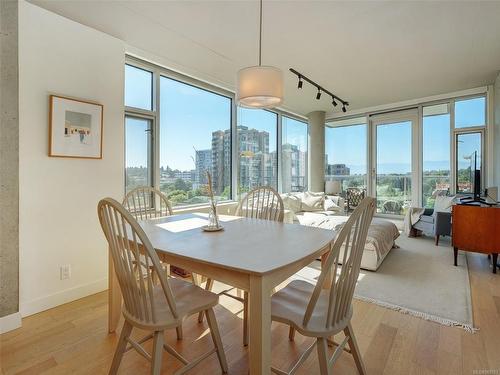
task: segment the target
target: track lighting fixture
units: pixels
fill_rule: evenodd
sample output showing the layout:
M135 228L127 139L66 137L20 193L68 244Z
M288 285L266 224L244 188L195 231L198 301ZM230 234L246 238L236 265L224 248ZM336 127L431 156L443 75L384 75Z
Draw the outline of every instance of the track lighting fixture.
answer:
M298 77L298 81L297 88L302 90L303 85L303 81L305 81L317 88L318 91L316 95L316 100L320 100L322 92L331 97L333 106L336 107L338 103L342 104L342 110L344 113L347 111L346 107L350 103L342 99L310 79L292 68L288 69Z

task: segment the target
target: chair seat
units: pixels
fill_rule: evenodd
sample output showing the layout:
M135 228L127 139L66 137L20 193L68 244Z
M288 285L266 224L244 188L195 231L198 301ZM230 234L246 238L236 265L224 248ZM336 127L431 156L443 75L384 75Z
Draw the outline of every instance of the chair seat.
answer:
M203 289L191 283L175 278L169 278L168 281L176 303L178 318L174 318L169 307L163 290L161 285L155 285L153 292L153 296L155 303L155 307L157 322L153 325L146 324L128 315L126 309L124 309L124 317L134 323L135 325L144 329L154 329L156 330L176 327L188 316L201 312L217 305L219 299L219 295Z
M325 290L321 292L310 320L306 326L303 325L304 316L309 302L315 287L314 285L302 280L294 280L285 287L273 295L271 304L272 314L272 320L287 324L293 327L303 335L313 337L328 337L339 332L345 328L352 316L352 305L349 309L349 312L344 320L333 327L326 329L326 321L328 306L329 290Z

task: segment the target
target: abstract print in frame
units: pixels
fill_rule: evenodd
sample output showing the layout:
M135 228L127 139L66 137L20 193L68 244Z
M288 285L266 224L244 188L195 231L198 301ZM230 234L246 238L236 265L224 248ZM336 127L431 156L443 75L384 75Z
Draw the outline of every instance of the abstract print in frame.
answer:
M49 156L54 157L83 158L102 159L102 141L103 119L103 105L87 101L70 98L56 95L50 95L49 123Z

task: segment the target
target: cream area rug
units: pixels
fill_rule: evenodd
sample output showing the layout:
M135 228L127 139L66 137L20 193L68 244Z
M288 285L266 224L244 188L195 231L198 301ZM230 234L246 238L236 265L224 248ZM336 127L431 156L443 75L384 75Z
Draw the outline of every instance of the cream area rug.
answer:
M469 276L466 255L460 251L458 259L458 267L453 266L453 252L449 239L441 240L440 246L435 246L433 239L424 237L416 238L408 238L404 233L395 241L400 248L393 248L377 271L375 272L361 270L355 292L355 298L445 325L460 327L470 332L474 332ZM299 278L310 279L318 276L319 263L315 263L298 273Z

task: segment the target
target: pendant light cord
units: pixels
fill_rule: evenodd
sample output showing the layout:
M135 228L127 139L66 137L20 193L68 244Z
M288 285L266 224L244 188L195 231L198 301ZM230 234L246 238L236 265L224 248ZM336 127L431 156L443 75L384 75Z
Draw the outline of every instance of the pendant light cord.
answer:
M259 39L259 66L261 66L262 44L262 14L263 0L260 0L260 20Z

